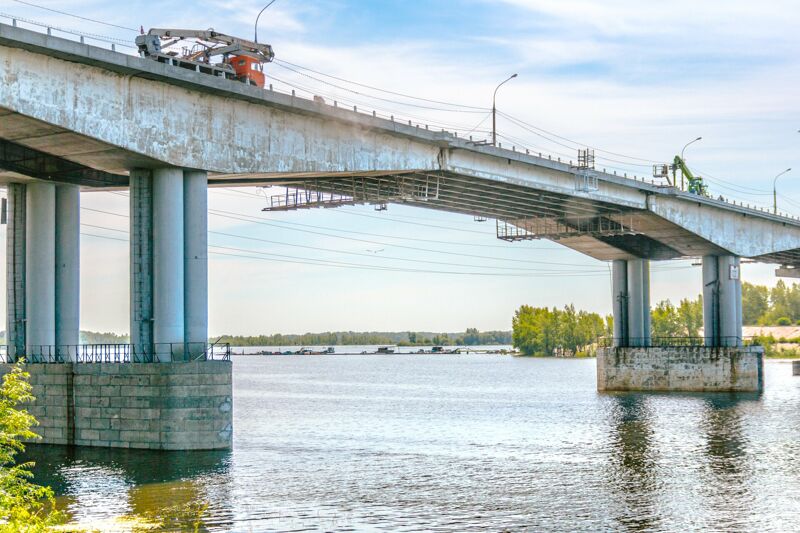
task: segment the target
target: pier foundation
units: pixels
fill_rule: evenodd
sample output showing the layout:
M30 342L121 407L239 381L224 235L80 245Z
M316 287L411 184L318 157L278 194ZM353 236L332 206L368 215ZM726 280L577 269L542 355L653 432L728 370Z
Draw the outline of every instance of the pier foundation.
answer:
M732 347L679 346L675 347L616 347L599 349L597 359L597 387L599 391L672 391L695 392L761 392L763 388L763 347L754 346L744 347Z
M24 369L30 373L35 401L26 409L40 421L35 430L42 438L38 443L171 450L205 450L230 448L232 440L232 366L230 361L198 361L194 362L117 363L72 363L26 364ZM10 364L0 364L0 376L10 371Z

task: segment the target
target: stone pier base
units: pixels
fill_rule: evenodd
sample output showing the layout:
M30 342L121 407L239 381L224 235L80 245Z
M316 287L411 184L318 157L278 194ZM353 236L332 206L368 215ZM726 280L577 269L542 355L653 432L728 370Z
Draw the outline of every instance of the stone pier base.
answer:
M605 348L598 351L597 362L597 387L599 391L674 391L697 392L761 392L763 388L763 347L657 347L639 348L629 347Z
M26 364L25 368L31 375L31 382L36 400L27 410L41 423L35 430L43 438L37 442L52 444L173 450L205 450L231 448L232 437L232 365L228 360L166 363L100 363ZM7 373L11 365L0 363L0 375Z

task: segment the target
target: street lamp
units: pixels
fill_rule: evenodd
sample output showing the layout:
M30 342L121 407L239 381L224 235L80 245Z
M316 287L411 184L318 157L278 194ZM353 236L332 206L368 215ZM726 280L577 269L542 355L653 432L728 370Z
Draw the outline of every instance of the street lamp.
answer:
M257 33L258 27L258 22L261 15L265 10L273 4L276 0L271 0L258 14L256 18L254 30L254 43L258 43Z
M774 214L778 215L777 214L777 204L776 183L778 178L783 175L791 171L793 169L789 168L775 176L775 177L773 181L773 194L774 210Z
M505 80L498 85L495 90L493 95L492 118L493 116L492 129L492 145L496 147L496 94L500 87L512 79L517 77L517 74L515 73Z
M697 137L697 138L689 142L685 145L681 151L681 159L685 165L684 153L687 147L692 144L701 140L702 140L702 137ZM685 173L681 172L681 190L685 189L684 188L684 174Z

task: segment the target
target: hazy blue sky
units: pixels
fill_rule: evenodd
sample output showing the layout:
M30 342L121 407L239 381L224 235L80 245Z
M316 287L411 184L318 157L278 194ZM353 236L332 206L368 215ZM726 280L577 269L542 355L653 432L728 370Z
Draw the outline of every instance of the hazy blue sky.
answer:
M353 81L432 99L488 108L495 84L516 71L520 75L499 93L498 108L524 122L564 137L560 139L501 117L498 126L503 142L569 158L575 157L578 142L620 154L598 162L602 168L649 176L650 160L669 161L689 139L705 137L687 151L688 163L708 177L712 193L755 204L771 205L772 177L790 165L797 169L779 180L780 208L800 215L800 104L798 100L800 13L794 1L675 1L658 3L623 0L603 2L557 0L321 1L278 0L262 17L259 38L273 45L278 59ZM420 330L507 329L515 308L521 304L560 306L572 302L583 308L605 313L611 311L608 266L548 242L506 244L494 238L494 221L478 223L467 217L393 206L379 214L369 206L282 214L260 213L266 201L257 189L211 191L210 243L262 253L240 253L254 258L210 255L210 328L212 333L299 332L325 330ZM127 198L121 194L85 193L83 200L82 275L82 328L128 332ZM249 37L261 2L139 2L59 1L33 0L36 4L129 28L171 27L206 28ZM318 94L366 109L483 136L490 123L485 112L445 112L420 103L327 79L335 88L274 63L266 71L276 89ZM701 290L700 269L684 261L653 265L652 300L693 296ZM0 12L133 42L134 32L70 17L8 0L2 0ZM773 284L772 266L745 265L745 280ZM232 213L262 219L261 223L224 218ZM305 264L310 259L346 263Z

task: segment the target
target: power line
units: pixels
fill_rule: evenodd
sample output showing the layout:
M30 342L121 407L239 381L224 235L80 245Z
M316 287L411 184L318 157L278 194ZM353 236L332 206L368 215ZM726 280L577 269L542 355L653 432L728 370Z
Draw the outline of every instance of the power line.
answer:
M14 2L25 5L38 8L47 11L91 22L134 32L138 33L140 31L135 28L131 28L82 16L67 12L58 10L22 0L11 0Z
M0 13L0 17L2 17L14 20L41 27L43 27L69 34L86 37L100 41L108 42L120 46L130 48L136 48L130 45L128 41L112 37L69 29L64 28L48 24L41 23L33 20L1 12Z
M592 266L570 263L558 263L538 261L527 261L519 260L519 262L557 266L563 266L578 267L584 269L568 271L502 267L487 265L465 265L458 263L451 263L416 259L379 256L357 252L338 250L294 243L287 243L247 236L215 231L208 231L212 234L280 245L297 247L319 251L348 254L380 259L394 260L470 268L485 268L509 270L513 273L493 273L499 275L519 276L524 274L519 272L529 272L544 275L571 275L595 273L598 269ZM210 245L210 247L287 259L311 262L315 264L331 264L390 271L462 274L487 275L491 273L413 269L403 267L368 265L325 259L319 259L296 256L216 245ZM82 226L127 234L127 230L113 228L85 223L81 223ZM92 237L105 238L125 242L130 242L126 239L91 234L85 234ZM683 269L685 266L662 269L669 270ZM498 260L499 258L482 256L483 259Z
M361 96L398 105L445 112L464 113L485 113L489 110L485 108L461 109L449 109L422 105L398 101L368 94L323 80L278 63L275 65L323 84ZM273 78L278 79L273 76Z
M297 68L346 83L378 91L384 93L411 99L433 103L468 109L477 110L484 112L490 111L490 109L476 106L465 105L424 98L388 90L356 82L328 74L292 63L285 60L275 59L273 63L280 64L284 68L291 70L287 65ZM309 76L307 75L293 70L299 74ZM323 84L328 82L321 81Z

